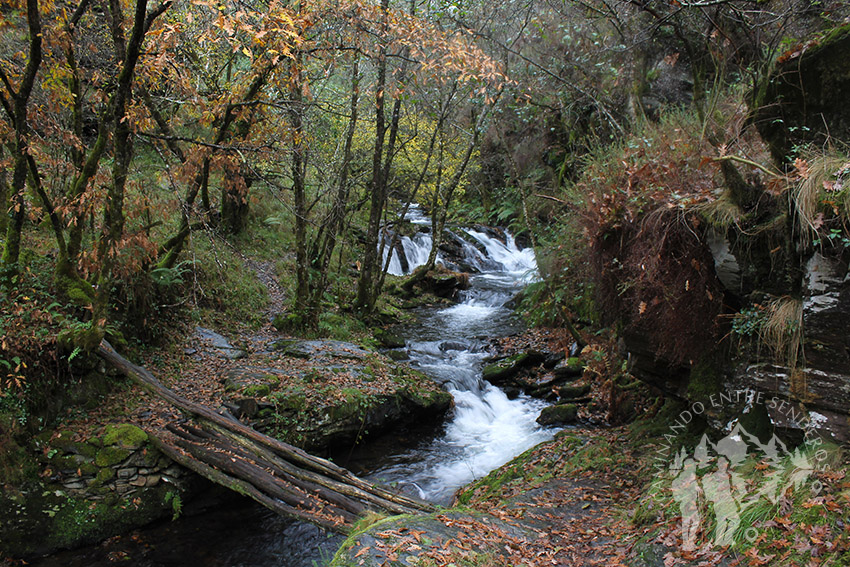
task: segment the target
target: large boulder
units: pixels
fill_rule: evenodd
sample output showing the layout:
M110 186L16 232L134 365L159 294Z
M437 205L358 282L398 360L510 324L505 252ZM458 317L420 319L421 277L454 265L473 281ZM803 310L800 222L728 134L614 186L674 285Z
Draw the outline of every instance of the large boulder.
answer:
M755 97L754 121L762 137L768 142L772 155L777 162L784 163L793 158L793 147L811 143L821 146L830 138L845 141L850 140L850 107L847 103L847 94L850 89L850 23L835 29L830 33L799 45L781 57L775 69L761 86Z

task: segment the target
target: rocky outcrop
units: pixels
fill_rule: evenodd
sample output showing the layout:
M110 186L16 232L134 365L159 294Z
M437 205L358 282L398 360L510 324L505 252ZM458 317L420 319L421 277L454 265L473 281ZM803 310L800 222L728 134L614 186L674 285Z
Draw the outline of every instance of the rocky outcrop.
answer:
M779 427L801 431L815 429L838 441L850 442L850 336L847 325L850 320L850 274L846 261L816 252L806 265L802 319L803 337L801 364L793 369L783 364L772 361L746 361L736 368L730 381L731 386L737 388L754 388L789 401L793 405L786 410L768 407L771 421Z
M273 344L273 354L268 366L236 366L227 370L221 378L227 393L225 408L238 417L251 421L259 429L282 440L313 452L325 453L339 446L351 446L371 435L412 422L435 421L451 408L452 396L428 377L406 366L399 365L383 355L340 340L281 340Z
M789 161L793 158L792 149L796 146L812 143L821 146L830 138L845 141L850 140L850 108L847 104L846 94L850 88L850 25L844 25L823 36L798 45L779 58L779 62L757 95L757 107L754 113L754 121L763 138L768 142L774 159L781 163Z
M565 358L562 353L550 353L531 350L493 359L482 369L482 378L487 381L502 388L509 396L516 396L522 393L552 401L574 401L585 396L590 390L589 386L574 387L567 384L582 378L585 365L579 357ZM574 395L580 389L580 395Z
M233 346L226 337L209 329L201 327L197 327L193 339L195 339L198 348L187 349L186 354L195 354L199 349L204 350L220 358L231 360L243 358L247 355L243 350Z

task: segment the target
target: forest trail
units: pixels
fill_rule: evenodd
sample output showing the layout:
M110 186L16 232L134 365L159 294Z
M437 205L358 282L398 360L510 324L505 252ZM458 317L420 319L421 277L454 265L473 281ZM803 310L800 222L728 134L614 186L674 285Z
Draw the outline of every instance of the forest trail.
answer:
M150 432L156 446L167 456L211 481L247 496L277 513L310 522L329 530L345 533L366 510L394 514L414 514L433 511L433 506L422 501L395 493L358 477L346 469L261 433L243 424L231 416L217 413L206 406L190 401L166 387L147 370L130 362L117 353L107 342L103 341L98 351L99 355L134 381L184 414L186 418L169 422L161 429Z

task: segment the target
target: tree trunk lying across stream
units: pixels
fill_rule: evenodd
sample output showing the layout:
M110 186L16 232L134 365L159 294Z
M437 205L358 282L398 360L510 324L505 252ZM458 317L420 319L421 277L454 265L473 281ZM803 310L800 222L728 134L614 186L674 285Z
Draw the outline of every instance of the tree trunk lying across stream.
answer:
M359 478L349 471L326 460L256 431L232 417L219 414L207 407L184 398L165 386L147 370L130 362L116 352L108 342L102 341L98 351L99 355L148 391L163 399L187 415L187 419L168 425L165 430L149 432L155 444L170 458L211 481L247 496L278 513L307 521L336 532L346 532L362 513L369 510L394 514L408 514L434 511L433 506L426 502L399 494Z

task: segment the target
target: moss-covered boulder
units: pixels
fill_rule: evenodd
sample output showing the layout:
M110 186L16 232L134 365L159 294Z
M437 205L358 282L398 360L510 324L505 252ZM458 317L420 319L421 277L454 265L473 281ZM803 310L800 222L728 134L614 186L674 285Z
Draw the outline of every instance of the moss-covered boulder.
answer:
M783 163L794 160L794 147L806 144L824 145L828 138L850 141L850 107L847 103L847 94L850 90L850 23L821 36L802 42L780 57L774 70L755 94L754 122L763 138L768 142L772 155L777 162Z
M552 370L552 371L556 378L564 378L577 377L582 375L585 365L581 359L576 357L570 357L558 363Z
M578 417L577 406L574 404L563 404L544 408L537 420L539 424L544 426L568 424L576 422Z
M529 368L541 364L546 358L546 354L535 351L528 351L497 360L483 368L482 373L482 378L496 385L501 385L514 380L523 369ZM519 386L526 386L524 380Z
M263 399L255 416L253 411L246 417L257 418L256 425L266 433L313 452L326 453L336 447L350 446L367 437L406 424L435 422L451 408L453 398L432 379L379 353L366 350L353 344L337 341L297 341L279 341L278 357L281 363L266 367L249 367L227 371L225 383L233 383L241 394Z
M394 331L380 328L373 331L373 335L382 347L391 349L396 348L403 348L406 344L403 338Z

